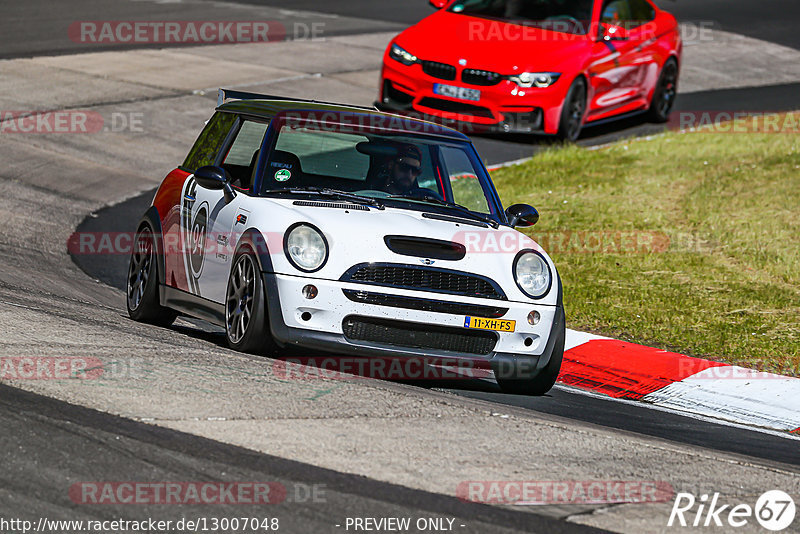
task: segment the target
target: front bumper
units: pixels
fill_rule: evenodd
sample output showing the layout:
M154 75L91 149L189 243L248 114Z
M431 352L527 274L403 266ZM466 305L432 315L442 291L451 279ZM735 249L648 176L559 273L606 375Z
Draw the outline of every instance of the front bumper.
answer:
M405 346L398 342L368 341L349 338L345 335L343 323L354 317L390 322L401 328L405 325L410 329L432 325L455 332L473 331L464 328L465 315L459 315L354 302L347 298L343 290L350 289L376 292L376 287L352 283L270 273L263 273L263 280L267 295L268 312L272 336L281 345L354 356L375 357L409 357L455 359L489 363L493 366L500 364L523 365L529 369L541 370L548 364L553 353L556 338L563 333L565 326L563 306L545 306L530 302L524 303L446 296L454 303L500 306L509 309L502 319L516 320L516 331L512 333L497 333L497 341L492 350L485 354L475 354L446 350ZM384 287L379 287L379 293L440 300L444 295ZM302 287L311 283L318 288L318 296L311 301L302 296ZM528 325L527 314L536 309L542 317L536 326Z
M461 81L458 75L454 81L439 79L424 73L419 65L405 66L388 59L383 65L380 100L374 104L382 110L414 115L424 119L442 123L468 133L488 133L492 132L553 134L557 132L562 108L568 87L568 80L562 79L547 88L536 88L520 89L513 82L503 81L493 86L472 86ZM467 87L481 91L481 99L474 103L441 96L434 92L434 84L442 84Z

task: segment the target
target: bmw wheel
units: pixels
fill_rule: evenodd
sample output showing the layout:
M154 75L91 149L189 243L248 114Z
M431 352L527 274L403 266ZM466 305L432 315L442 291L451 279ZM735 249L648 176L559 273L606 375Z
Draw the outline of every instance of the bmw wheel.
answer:
M664 65L654 92L649 113L651 121L659 123L667 122L674 105L677 93L678 73L678 65L674 58L670 58Z
M265 306L265 293L258 262L251 250L243 249L235 256L226 291L225 318L226 334L230 348L244 352L257 353L264 353L273 351L276 347L270 333Z
M137 232L131 256L127 280L127 308L130 317L135 320L165 326L171 325L177 316L176 312L160 305L158 290L158 280L156 248L153 233L149 226L145 225Z
M575 142L578 138L582 130L584 117L586 109L586 103L587 93L585 81L581 78L577 78L573 83L568 92L562 110L557 136L561 140L568 142Z

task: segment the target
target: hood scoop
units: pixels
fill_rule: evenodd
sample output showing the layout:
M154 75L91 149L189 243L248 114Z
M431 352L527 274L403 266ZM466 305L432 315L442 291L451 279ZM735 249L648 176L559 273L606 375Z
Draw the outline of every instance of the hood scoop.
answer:
M411 236L385 236L384 240L388 248L392 251L400 255L417 257L429 259L433 259L457 261L463 259L466 254L466 249L464 245L459 243Z
M298 200L293 202L293 205L297 206L312 207L319 207L343 209L359 211L370 211L368 207L363 205L351 203L318 201L304 201Z

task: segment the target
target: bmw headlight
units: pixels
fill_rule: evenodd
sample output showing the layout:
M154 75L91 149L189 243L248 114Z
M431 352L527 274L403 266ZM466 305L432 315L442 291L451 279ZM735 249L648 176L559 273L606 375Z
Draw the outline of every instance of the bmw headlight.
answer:
M419 60L416 56L405 50L399 46L393 43L391 46L389 54L391 58L404 64L408 66L412 65L418 62Z
M524 72L517 75L513 75L508 77L509 80L524 88L536 87L541 88L545 88L551 86L561 77L561 73L543 72L536 73Z
M550 269L544 258L537 252L528 250L520 252L514 260L513 268L515 280L519 288L528 296L534 299L539 299L547 294L552 284L552 277Z
M322 268L328 259L328 245L322 233L310 224L300 223L288 228L284 240L284 250L287 257L294 267L305 272L314 272Z

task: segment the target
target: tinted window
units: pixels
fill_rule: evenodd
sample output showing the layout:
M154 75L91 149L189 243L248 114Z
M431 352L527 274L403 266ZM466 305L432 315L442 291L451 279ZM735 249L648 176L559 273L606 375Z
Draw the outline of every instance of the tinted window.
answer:
M462 0L454 4L449 8L450 12L488 18L520 24L540 27L552 31L576 34L581 34L585 33L592 16L593 0Z
M311 174L362 181L366 180L370 164L370 157L356 150L356 145L368 139L362 135L354 135L346 133L318 131L312 128L298 127L289 127L284 129L279 137L275 149L294 154L299 158L302 171Z
M655 11L651 4L645 0L630 0L631 12L633 20L642 23L654 20L655 16Z
M213 165L220 150L231 128L235 122L236 118L235 114L217 112L209 121L197 140L195 144L184 162L183 166L192 171L206 165Z
M601 22L608 24L624 27L628 29L636 27L653 20L655 16L655 11L651 5L645 0L611 0L605 2L603 8L601 15Z
M231 184L243 190L249 190L251 185L256 162L256 154L260 149L267 127L267 123L263 123L251 121L244 121L238 131L236 137L226 155L222 165L232 177Z
M261 123L249 121L245 121L241 127L223 163L250 167L255 152L260 148L267 127L267 123Z
M454 202L468 208L473 211L481 213L490 213L485 193L471 161L463 150L444 146L441 150L441 156L448 173Z

